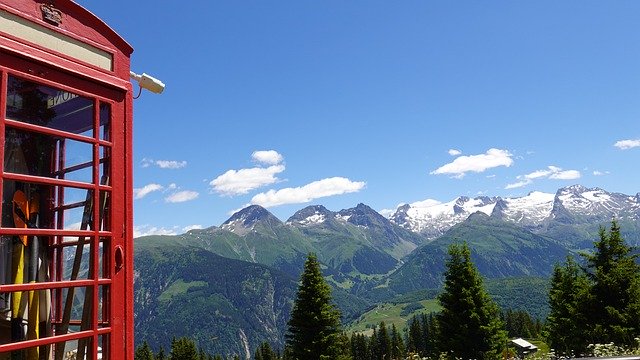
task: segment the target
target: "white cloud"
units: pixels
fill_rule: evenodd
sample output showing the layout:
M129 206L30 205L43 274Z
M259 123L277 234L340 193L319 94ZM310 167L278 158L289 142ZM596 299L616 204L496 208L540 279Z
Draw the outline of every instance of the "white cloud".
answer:
M141 165L144 169L153 165L163 169L178 169L183 168L187 166L187 161L164 160L156 160L149 158L143 158Z
M511 189L523 187L533 182L530 180L523 180L518 182L506 185L505 188L506 189Z
M453 162L446 164L431 172L432 175L447 174L451 175L455 178L461 178L465 176L467 172L474 172L479 173L495 167L503 166L510 167L513 163L512 154L506 150L491 148L484 154L464 156L457 157Z
M284 171L285 165L274 165L266 168L262 168L258 167L238 170L230 170L214 179L209 183L217 193L228 196L245 194L252 190L256 189L263 186L275 183L280 180L275 175Z
M177 235L176 227L170 229L148 225L135 225L133 232L134 238L145 236L154 235Z
M565 171L561 171L554 173L548 178L552 179L565 180L571 180L578 179L582 176L581 175L580 171L574 170L569 170Z
M462 154L462 151L455 149L450 149L449 151L448 149L448 154L452 156L457 156Z
M140 188L136 188L132 191L134 191L134 198L137 199L141 199L151 193L155 191L159 191L163 189L163 186L158 184L152 183Z
M635 139L633 140L630 139L626 140L622 140L618 141L613 145L621 150L625 150L637 147L640 147L640 139Z
M186 191L180 191L170 195L165 198L165 201L171 203L177 203L190 201L196 199L199 195L199 193L194 191L184 190Z
M253 160L259 163L270 165L276 165L282 163L284 158L281 154L274 150L267 150L265 151L253 151L252 156Z
M547 170L538 170L524 176L525 179L531 180L539 178L547 177L554 173L554 171L556 172L560 170L559 168L553 166L549 166Z
M511 189L523 187L528 185L532 183L536 179L544 178L560 180L572 180L577 179L581 177L581 173L576 170L563 170L556 166L549 166L545 169L537 170L529 174L517 176L518 181L514 183L506 185L504 189Z
M596 176L601 176L610 174L610 172L608 171L604 171L604 172L596 170L594 172L593 170L593 175Z
M266 192L255 195L251 200L251 204L256 204L265 207L272 207L280 205L289 204L307 203L315 199L348 193L357 192L364 188L366 184L365 182L355 182L343 177L331 177L310 183L301 187L290 188L286 188L278 190L270 190Z
M187 161L183 161L163 160L157 160L155 163L157 166L163 169L179 169L187 166Z
M187 232L191 230L200 229L204 228L203 227L202 225L198 224L193 224L195 225L190 225L183 227L182 231L186 233Z

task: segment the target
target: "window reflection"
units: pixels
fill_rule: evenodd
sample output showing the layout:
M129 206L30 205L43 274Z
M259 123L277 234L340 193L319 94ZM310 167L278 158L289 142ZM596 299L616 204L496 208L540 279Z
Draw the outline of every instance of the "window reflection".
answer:
M91 183L93 179L92 167L93 163L93 147L90 143L78 141L7 127L5 138L5 171L13 173L57 178Z
M112 140L111 139L111 135L110 133L111 129L110 125L111 113L111 108L110 104L106 103L100 103L100 139L108 141Z
M8 119L34 124L72 133L93 137L93 100L73 93L39 84L15 77L8 76L8 84L6 114Z

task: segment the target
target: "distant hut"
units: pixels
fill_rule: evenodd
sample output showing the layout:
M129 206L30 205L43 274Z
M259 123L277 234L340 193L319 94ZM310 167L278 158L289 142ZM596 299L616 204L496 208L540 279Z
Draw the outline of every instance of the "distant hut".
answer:
M522 357L526 355L532 354L538 351L538 347L525 340L521 338L517 338L512 340L511 339L511 344L515 347L518 354L518 355Z

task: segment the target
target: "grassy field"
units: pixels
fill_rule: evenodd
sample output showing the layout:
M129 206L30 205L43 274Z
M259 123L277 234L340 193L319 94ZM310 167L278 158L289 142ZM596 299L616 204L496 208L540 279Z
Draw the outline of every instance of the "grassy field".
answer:
M400 331L406 326L407 321L411 319L415 314L436 312L440 310L437 300L432 299L420 301L420 304L424 307L404 316L401 314L405 307L411 303L392 304L390 303L384 303L376 306L372 309L361 316L346 327L347 332L361 332L367 335L371 334L373 327L378 325L383 320L388 327L395 323L396 328Z
M166 301L170 300L173 296L185 293L191 288L204 287L208 285L205 281L184 282L181 278L170 285L158 298L161 301Z

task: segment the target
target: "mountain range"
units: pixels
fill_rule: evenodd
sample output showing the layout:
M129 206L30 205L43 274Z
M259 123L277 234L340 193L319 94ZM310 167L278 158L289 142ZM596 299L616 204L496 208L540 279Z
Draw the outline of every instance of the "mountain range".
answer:
M597 188L589 188L579 185L560 188L555 194L533 191L526 196L514 198L489 197L483 196L472 198L461 196L447 203L430 200L400 206L390 218L392 222L404 228L421 234L431 239L442 235L455 225L465 220L473 213L479 212L504 221L515 224L536 233L545 234L565 225L583 230L583 237L569 239L556 236L570 247L577 248L589 247L600 225L604 225L615 218L633 228L630 232L637 233L640 216L640 192L634 196L610 192Z
M283 222L264 208L253 205L236 212L223 224L174 236L148 236L135 239L136 291L136 341L146 340L157 346L170 343L169 329L176 336L192 336L207 350L244 355L261 341L267 340L277 347L282 346L286 323L304 261L309 252L315 252L323 267L323 274L333 288L334 299L342 311L345 323L353 320L378 303L440 286L449 244L464 241L469 245L474 263L486 279L533 278L538 279L550 276L555 263L562 262L567 254L590 248L598 236L598 226L607 227L612 219L618 219L626 240L633 245L640 243L640 193L633 196L575 185L559 189L555 194L535 192L519 198L481 197L459 197L448 203L441 203L430 200L400 206L388 219L365 204L335 212L318 205L305 207ZM189 317L189 311L207 313L207 321L215 326L189 326L176 319L177 313ZM510 294L500 294L504 304L509 302ZM208 340L211 332L218 335L218 342ZM535 309L535 313L544 313L545 309Z

